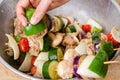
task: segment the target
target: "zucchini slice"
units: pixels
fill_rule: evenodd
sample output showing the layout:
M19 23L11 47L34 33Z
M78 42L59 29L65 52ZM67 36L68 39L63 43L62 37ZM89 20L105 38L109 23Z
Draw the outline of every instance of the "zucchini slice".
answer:
M8 46L12 48L14 53L14 60L17 60L19 58L20 54L19 48L17 43L13 37L11 35L7 34L6 35L8 39Z
M51 48L48 55L49 60L56 60L61 61L62 60L64 55L62 50L59 46L58 48Z
M43 46L42 51L45 52L49 51L51 42L50 37L49 39L48 35L45 35L43 38Z
M25 58L23 62L19 68L20 71L26 72L30 70L32 66L31 62L32 56L30 53L26 53L26 54Z
M59 61L53 60L51 61L46 61L43 65L42 71L44 78L49 79L58 79L59 77L57 72L58 62Z
M57 32L62 31L62 30L64 27L64 23L62 19L58 16L52 16L53 22L51 31L53 32Z
M72 25L68 25L66 28L66 32L68 33L72 33L77 31L76 30L74 26L75 25L70 24Z

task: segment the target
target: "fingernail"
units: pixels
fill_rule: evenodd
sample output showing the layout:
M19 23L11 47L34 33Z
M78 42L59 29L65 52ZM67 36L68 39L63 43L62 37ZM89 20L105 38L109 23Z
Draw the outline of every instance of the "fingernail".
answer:
M24 22L21 23L23 24L21 25L26 26L26 23Z
M36 19L35 18L31 18L30 23L32 24L36 24Z

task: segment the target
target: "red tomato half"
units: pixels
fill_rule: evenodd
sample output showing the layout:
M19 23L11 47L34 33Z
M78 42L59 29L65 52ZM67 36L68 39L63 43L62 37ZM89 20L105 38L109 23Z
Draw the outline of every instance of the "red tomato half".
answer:
M92 31L91 30L91 25L87 24L83 24L85 25L82 25L82 28L85 33Z
M21 38L18 44L19 44L20 51L23 52L27 52L29 49L29 44L27 38Z
M114 46L118 46L119 44L113 37L111 33L110 32L107 34L107 38L109 42L110 40L112 42Z

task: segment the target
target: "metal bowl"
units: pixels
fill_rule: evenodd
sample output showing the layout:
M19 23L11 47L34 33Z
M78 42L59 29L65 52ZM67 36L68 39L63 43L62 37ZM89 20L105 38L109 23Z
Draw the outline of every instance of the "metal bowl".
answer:
M115 25L120 27L120 10L119 5L114 1L116 0L71 0L71 1L64 5L60 7L49 12L47 13L52 14L61 14L65 16L72 16L74 17L82 23L86 23L86 22L90 17L94 19L104 26L104 31L105 33L110 31L113 26L115 26ZM5 54L4 50L6 49L5 42L7 42L7 38L5 37L5 33L9 33L13 32L13 19L15 16L15 7L18 0L0 0L1 4L0 5L0 62L4 65L9 69L14 72L26 78L31 79L38 79L21 72L17 70L18 67L10 57ZM112 59L114 59L119 52L117 52L114 58Z

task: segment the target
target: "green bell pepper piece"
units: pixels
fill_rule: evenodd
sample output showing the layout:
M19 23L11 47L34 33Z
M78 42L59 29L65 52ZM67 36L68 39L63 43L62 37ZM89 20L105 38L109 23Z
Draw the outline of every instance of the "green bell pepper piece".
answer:
M98 32L94 33L92 35L92 42L94 43L100 40L99 35L100 37L100 33Z
M20 36L14 36L14 39L17 41L15 42L19 42L22 37Z
M46 30L46 26L42 20L38 23L39 24L33 25L29 23L27 27L24 27L24 31L27 36L29 36L35 34L36 34L43 31L45 28ZM25 14L25 15L28 20L29 22L31 18L35 10L36 9L31 8L27 8Z
M93 60L89 67L89 69L99 75L100 77L105 78L106 75L108 70L108 65L107 64L103 64L104 62L108 60L108 56L106 52L105 51L100 49Z
M102 31L101 30L95 26L94 28L93 26L93 33L97 33Z
M113 55L114 50L113 43L112 42L108 42L100 45L100 49L105 51L108 55L109 60L113 57L114 53Z

